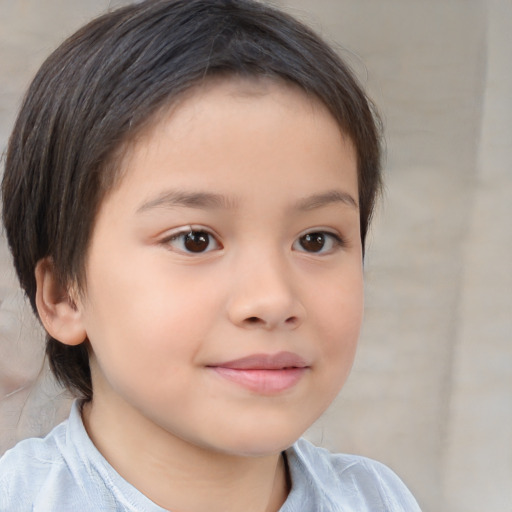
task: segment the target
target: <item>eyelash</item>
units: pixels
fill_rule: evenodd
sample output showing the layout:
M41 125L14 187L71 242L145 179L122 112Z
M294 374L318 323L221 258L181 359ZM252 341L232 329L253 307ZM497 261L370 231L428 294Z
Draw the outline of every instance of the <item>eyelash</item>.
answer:
M303 234L296 240L292 246L295 250L309 254L330 254L338 248L345 247L346 243L344 239L337 234L323 230L316 231L309 231ZM317 250L306 250L303 243L309 238L312 243L318 242L323 238L323 245ZM328 249L324 251L325 244L328 240L331 243ZM297 244L302 245L301 249L296 247Z
M207 229L188 227L175 232L161 241L165 246L169 246L178 252L191 255L196 254L203 254L224 248L216 236ZM292 249L301 252L308 254L329 254L333 252L338 248L346 246L345 240L337 234L323 230L309 231L299 236L292 244ZM318 250L309 250L304 247L304 243L321 244ZM197 251L185 246L186 242L198 243ZM181 248L175 247L174 244L180 241ZM327 243L328 249L324 250ZM196 238L195 242L192 238ZM214 243L212 248L212 240Z
M182 248L176 248L177 251L186 254L202 254L223 248L216 236L206 229L200 228L187 227L186 229L182 229L172 234L161 242L167 246L172 246L173 242L179 241L181 238ZM199 250L197 251L191 250L184 245L187 243L187 238L192 236L199 238L199 244L206 244L204 248L209 250ZM216 242L214 248L209 249L212 240Z

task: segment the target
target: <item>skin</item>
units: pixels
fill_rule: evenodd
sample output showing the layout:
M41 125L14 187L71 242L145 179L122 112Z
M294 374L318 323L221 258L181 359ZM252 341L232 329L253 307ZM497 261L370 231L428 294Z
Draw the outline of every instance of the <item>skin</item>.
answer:
M160 118L125 155L121 182L108 194L99 210L87 258L85 292L64 299L54 280L50 261L38 265L38 304L43 322L52 335L70 345L90 339L94 400L82 410L86 429L101 453L123 477L160 506L176 511L277 511L290 491L282 453L320 416L340 390L352 366L362 317L363 287L355 149L324 106L295 87L268 81L230 80L210 83L196 90ZM288 351L303 359L305 367L292 385L276 390L272 378L257 374L255 390L233 381L216 371L223 363L255 354L273 355ZM303 238L307 233L324 233L316 243ZM193 229L197 239L191 246L184 236Z

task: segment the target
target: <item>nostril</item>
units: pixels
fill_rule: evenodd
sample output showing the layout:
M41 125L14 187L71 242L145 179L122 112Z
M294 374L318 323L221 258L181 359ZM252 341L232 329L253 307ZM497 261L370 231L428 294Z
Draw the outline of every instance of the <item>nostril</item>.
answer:
M244 320L245 326L252 326L271 325L271 323L266 321L262 318L255 316L248 317ZM284 325L286 325L292 328L296 327L300 322L298 316L291 316L284 321Z

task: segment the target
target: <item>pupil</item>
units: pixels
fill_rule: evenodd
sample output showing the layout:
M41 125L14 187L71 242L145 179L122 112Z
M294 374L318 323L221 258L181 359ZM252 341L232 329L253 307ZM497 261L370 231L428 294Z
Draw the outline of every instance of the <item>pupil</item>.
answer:
M201 252L207 249L209 242L209 235L204 232L191 232L186 235L186 238L184 244L187 250L191 252Z
M325 244L325 238L323 234L319 233L311 233L313 234L308 234L303 237L301 241L301 246L306 250L310 252L316 252L321 251Z

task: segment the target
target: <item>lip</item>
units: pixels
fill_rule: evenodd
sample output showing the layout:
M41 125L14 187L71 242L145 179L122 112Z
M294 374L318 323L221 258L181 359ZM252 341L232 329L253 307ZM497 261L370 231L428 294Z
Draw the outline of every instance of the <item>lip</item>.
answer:
M291 352L281 352L274 354L254 354L234 360L211 365L208 366L227 368L237 370L279 370L291 368L305 368L309 366L305 360L296 354Z
M253 392L265 395L274 395L292 388L298 383L309 368L308 363L298 355L291 352L281 352L274 354L255 354L238 359L207 366L220 376Z

